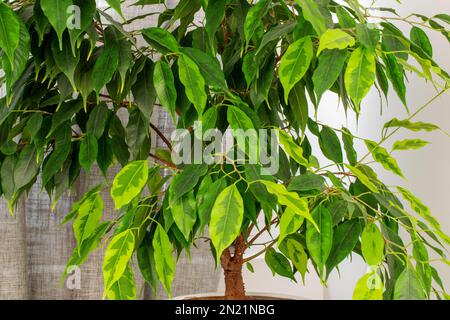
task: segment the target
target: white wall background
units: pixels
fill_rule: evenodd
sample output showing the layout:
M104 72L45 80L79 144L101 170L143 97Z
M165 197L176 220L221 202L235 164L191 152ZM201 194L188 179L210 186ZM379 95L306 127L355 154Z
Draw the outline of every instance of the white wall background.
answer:
M397 140L418 137L432 143L421 150L396 152L395 155L408 181L403 181L386 172L383 168L378 167L379 177L389 185L403 185L424 201L430 208L432 213L441 221L443 230L450 234L450 212L448 202L450 195L450 140L443 132L423 133L415 134L401 130L386 146ZM265 265L263 257L253 263L256 273L244 272L247 291L287 294L309 299L351 299L354 287L357 281L366 271L366 267L361 258L355 254L352 261L348 260L340 268L340 277L335 270L330 277L327 288L323 287L317 277L312 274L306 277L306 287L299 280L297 284L280 277L272 277L271 271ZM331 94L324 96L319 109L318 119L335 127L345 125L356 135L378 141L383 124L394 117L407 118L405 109L391 88L389 107L384 110L380 118L379 96L376 90L372 91L362 104L362 116L357 126L353 115L346 118L342 108L338 108L336 97ZM440 1L409 0L399 4L394 0L380 0L376 6L396 7L400 16L406 16L411 13L419 13L429 16L439 13L448 13L450 8L450 0ZM447 132L450 132L450 107L448 101L450 94L446 93L415 118L417 120L435 123ZM428 101L436 92L431 85L413 75L408 75L407 93L410 110L413 112ZM431 30L429 35L434 47L434 58L446 71L450 70L450 58L449 42L440 34ZM450 268L442 263L436 263L435 267L441 272L444 283L450 290ZM410 28L407 24L401 23L400 28L408 35ZM361 145L356 146L363 155L367 150ZM321 158L321 165L326 161ZM223 283L219 286L223 289ZM318 150L317 144L314 148Z

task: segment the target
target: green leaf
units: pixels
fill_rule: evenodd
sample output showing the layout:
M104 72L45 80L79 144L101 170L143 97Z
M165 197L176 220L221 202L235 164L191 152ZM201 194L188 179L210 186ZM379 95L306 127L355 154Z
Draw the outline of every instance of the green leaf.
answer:
M273 41L278 40L284 36L291 33L294 29L296 25L296 23L292 22L288 22L281 24L277 25L272 28L267 32L266 32L262 38L257 51L256 50L256 55L262 51L266 45L272 42Z
M124 19L125 19L121 8L121 1L119 0L106 0L106 1L110 6L112 8Z
M72 131L70 126L67 122L66 125L62 125L54 134L55 138L55 147L52 153L47 157L42 170L42 185L45 186L50 180L63 166L63 165L70 153L71 147Z
M209 44L212 49L215 45L215 34L221 23L225 15L225 10L226 0L210 0L205 12L206 23L205 24L205 29L208 35Z
M426 32L419 28L415 26L414 25L411 29L410 34L411 41L421 48L430 58L433 56L433 48L427 35Z
M96 12L96 4L95 0L73 0L73 5L80 7L80 15L79 19L80 24L79 26L75 26L71 28L69 26L69 33L72 50L73 54L76 55L76 44L79 38L88 28L92 23L94 16Z
M111 287L107 295L108 299L113 300L136 300L136 288L134 276L132 269L130 265L128 265L125 270L123 274Z
M380 31L377 29L375 24L357 24L356 27L356 32L358 41L367 49L373 52L375 52L376 47L380 40Z
M103 264L104 290L103 299L107 295L113 284L119 280L124 274L133 253L135 242L134 232L130 229L116 235L111 241L106 249Z
M146 144L147 146L149 142L148 135L148 129L149 125L146 123L142 113L140 112L139 108L133 108L130 112L128 124L126 130L126 140L129 147L132 153L132 158L135 160L140 160L147 159L148 155L148 151L144 152L144 155L141 155L141 151Z
M153 293L156 294L158 288L159 282L157 273L153 246L151 237L149 232L147 232L141 244L137 250L137 260L139 268L144 279L151 287L153 289Z
M379 275L375 272L371 272L364 275L357 283L353 295L352 300L383 300L383 286L382 281Z
M309 211L308 203L305 198L300 198L298 194L294 192L289 192L284 185L275 183L275 182L264 180L259 181L266 186L268 192L276 196L279 204L286 206L292 210L297 214L307 219L314 227L318 228L315 221L311 215Z
M78 214L76 218L73 223L73 228L75 237L77 241L78 248L80 248L85 240L91 237L101 219L104 207L103 201L101 197L97 192L83 201L78 210L77 209Z
M36 177L39 171L40 165L37 160L37 156L35 147L31 145L27 145L20 153L17 162L14 167L14 184L16 191L27 185Z
M320 36L325 32L327 28L327 22L325 18L322 14L318 5L316 1L312 0L295 0L296 3L301 7L304 18L309 22L310 22L316 32Z
M172 194L170 200L173 201L172 204L182 197L184 195L192 190L197 184L200 178L206 174L208 170L208 166L205 164L191 164L186 166L182 172L175 175L170 186Z
M165 62L161 60L161 61L156 62L154 69L153 79L155 90L159 100L164 108L170 113L173 119L175 119L176 103L177 97L177 93L175 88L174 77L171 69L169 65Z
M275 251L273 248L269 248L266 252L265 257L265 261L274 274L277 274L295 281L295 278L292 271L292 268L288 260L284 255L280 253Z
M331 160L337 164L341 164L343 161L343 157L341 145L338 137L334 130L324 125L319 136L319 142L320 148L325 156L326 157Z
M168 294L171 298L171 287L175 272L175 263L174 259L172 255L172 246L170 241L163 227L158 224L152 242L154 250L155 268L159 278Z
M246 16L244 25L245 39L248 47L248 45L254 36L256 32L261 26L261 19L267 12L271 1L267 0L261 0L251 7Z
M226 186L226 182L225 179L220 179L214 182L211 181L211 177L210 179L209 176L204 178L199 187L196 200L197 202L198 213L200 224L199 230L203 231L205 226L210 223L211 216L211 212L218 195L221 193Z
M14 179L14 168L16 164L16 157L14 154L6 157L1 165L0 178L1 188L5 197L8 201L11 201L13 197L15 192Z
M293 238L289 238L286 243L288 254L289 259L290 259L295 267L300 273L302 277L303 283L305 282L305 277L307 270L308 257L303 247L303 245Z
M97 140L101 138L105 130L106 124L108 120L110 114L107 104L103 102L98 105L94 107L89 116L86 126L86 130L87 134L94 136Z
M361 238L361 248L365 261L371 266L376 266L380 264L383 260L384 254L384 239L379 229L375 223L368 223L365 227L362 233Z
M347 51L335 49L333 50L327 50L320 55L319 59L318 66L315 71L312 78L316 94L319 102L324 92L331 88L338 78L344 66L345 62L347 58Z
M280 234L279 235L278 244L279 244L289 235L294 233L298 231L302 225L304 221L304 217L301 215L297 214L297 212L288 207L284 212L281 217L279 225Z
M56 64L61 71L65 74L67 78L70 82L74 90L76 90L75 81L74 76L75 78L75 70L80 60L80 54L78 49L75 56L73 55L72 50L68 41L65 41L59 46L56 38L52 38L51 47L53 58Z
M346 167L357 177L359 181L363 184L371 191L375 193L378 193L379 191L377 187L364 172L356 167L349 165L346 164Z
M227 85L225 79L225 77L218 60L210 55L207 54L200 50L195 48L188 48L181 48L181 52L186 55L190 57L198 66L202 76L203 76L207 86L209 86L223 90L227 90Z
M199 69L195 62L190 59L187 55L183 54L178 58L179 75L181 83L184 85L186 95L193 104L197 111L199 118L201 119L207 100L207 96L205 90L205 80L201 74Z
M375 80L376 70L375 57L373 53L363 47L359 47L352 53L348 62L345 74L345 87L350 98L352 99L359 110L359 106L363 98L367 95Z
M63 45L63 33L67 26L67 22L69 21L71 12L68 8L74 4L71 0L60 0L56 1L52 0L41 0L40 2L42 10L55 30L57 34L59 41L59 46L62 51Z
M219 263L223 251L231 245L240 234L244 213L244 207L243 200L236 186L232 185L223 190L218 196L211 211L210 230L210 237L216 251L216 261Z
M80 164L86 172L90 172L92 165L93 165L97 158L98 152L98 145L96 137L92 135L88 134L81 141L80 145L79 160Z
M134 99L139 109L147 122L150 122L154 107L157 95L155 78L155 70L158 63L154 64L150 59L146 59L142 71L137 75L137 79L132 87L132 91ZM165 83L168 89L170 89L170 83ZM165 106L163 102L160 98L160 102ZM162 85L159 82L158 85Z
M368 149L371 153L374 159L375 160L381 164L385 169L390 171L402 177L403 177L403 174L397 163L397 161L388 153L386 149L380 146L376 143L372 141L368 140L365 140L366 145Z
M386 72L388 77L392 84L394 89L401 100L405 106L407 105L406 100L406 88L404 78L404 71L402 66L398 62L397 57L393 54L384 54L383 58L386 68Z
M429 132L440 129L437 125L431 123L419 122L412 122L407 119L402 120L396 119L398 118L393 118L393 119L387 122L384 126L384 128L404 128L415 132L423 130Z
M191 232L197 220L197 211L195 198L193 189L191 191L180 198L176 201L170 201L171 205L171 210L172 216L177 226L184 236L187 242L189 241Z
M298 125L302 132L304 132L306 128L308 119L308 102L305 93L305 87L301 83L297 83L292 89L289 95L289 105L291 108L295 119Z
M117 43L113 41L105 42L105 45L95 63L92 74L92 84L95 91L99 94L101 90L106 84L110 82L119 64L119 53Z
M393 144L392 150L404 150L419 149L429 144L430 142L419 139L404 139L406 140L397 141Z
M87 201L94 195L100 192L101 186L102 185L97 185L97 186L93 188L84 194L80 200L79 200L73 204L72 209L64 218L61 223L63 225L67 223L73 219L78 213L78 211L83 203Z
M431 291L432 287L432 283L433 271L429 261L429 256L426 248L424 244L421 239L416 237L417 236L412 236L413 242L413 256L416 261L416 266L417 274L421 282L423 288L425 288L426 294L429 298Z
M303 166L308 167L309 165L308 161L303 155L303 150L300 146L295 143L291 135L280 129L276 132L280 143L282 144L287 154L299 164Z
M417 274L411 266L408 266L400 275L397 280L395 284L394 295L394 300L425 300L425 294L424 290L421 285Z
M8 5L1 1L0 6L0 47L6 54L12 67L14 63L14 55L15 51L19 44L20 28L20 21L18 17L14 12Z
M352 47L355 43L355 39L351 35L344 31L339 29L329 29L321 35L319 47L317 51L317 56L319 56L321 52L325 49L337 49L342 50L348 47Z
M308 222L306 232L306 244L311 257L316 264L320 275L323 275L323 268L330 254L333 243L333 222L331 214L328 209L321 205L313 211L312 216L315 222L315 224Z
M352 166L356 165L357 161L357 155L356 151L354 147L353 139L353 135L351 133L348 129L343 127L342 130L342 140L344 144L344 149L346 153L347 159Z
M113 185L111 189L111 195L115 203L116 210L121 208L125 205L132 201L142 190L146 183L148 178L148 166L146 161L134 161L126 166L118 173L114 179Z
M299 176L295 176L291 181L288 187L288 191L295 191L297 192L313 190L322 190L324 186L325 182L325 180L322 176L315 174L311 172L306 172L306 173Z
M284 97L287 104L290 91L295 85L298 82L302 79L309 67L313 56L313 45L310 37L305 37L298 40L291 44L286 51L281 59L278 73L281 83L284 89Z
M163 54L180 52L177 41L173 35L168 31L164 29L157 27L153 27L142 30L142 34L145 40L152 46L157 50Z
M113 151L112 140L109 136L105 135L103 135L98 141L98 149L97 162L98 166L101 170L105 177L107 175L107 171L113 161Z
M337 266L352 252L356 245L358 241L361 231L361 227L359 221L356 219L352 219L339 224L333 233L333 245L329 256L326 262L327 276L330 274L333 269Z

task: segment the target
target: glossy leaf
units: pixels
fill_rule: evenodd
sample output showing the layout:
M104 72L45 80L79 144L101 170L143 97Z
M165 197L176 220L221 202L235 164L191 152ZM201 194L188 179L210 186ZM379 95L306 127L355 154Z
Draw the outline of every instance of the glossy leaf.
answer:
M317 57L325 49L337 49L342 50L348 47L352 47L355 43L355 39L351 35L344 31L339 29L329 29L321 35L319 47L317 51Z
M158 225L154 234L152 243L154 250L155 268L159 278L164 287L168 293L171 298L171 287L175 272L175 263L174 259L172 255L172 246L168 237L166 233L162 227Z
M375 223L368 223L365 227L362 233L361 238L361 248L365 261L371 266L375 266L379 265L382 261L384 256L384 239L379 229Z
M195 198L193 190L183 196L176 201L169 201L172 203L171 210L172 215L175 222L187 241L189 241L191 232L197 220L197 211Z
M175 119L176 104L177 94L175 87L173 74L171 69L169 65L163 61L157 61L154 68L153 81L155 90L159 100L164 108L170 113L173 119Z
M353 250L358 242L361 231L360 223L357 219L353 219L344 222L338 225L336 229L333 230L333 243L332 248L330 254L327 259L326 263L327 275L329 275L333 269L341 263Z
M48 0L40 0L42 10L55 30L58 36L60 49L64 48L63 47L63 33L67 26L67 21L69 21L71 10L70 12L70 8L73 4L71 0L62 0L58 1Z
M178 61L179 73L180 80L185 88L186 94L188 98L194 105L196 109L200 119L201 119L207 101L207 97L205 91L205 81L199 70L198 66L188 56L183 54L179 57Z
M323 34L327 29L327 25L326 20L322 14L316 1L312 0L294 0L301 8L305 19L310 22L316 32L319 36Z
M114 201L116 209L119 209L130 202L141 192L147 181L148 175L148 166L146 161L136 161L131 163L126 166L118 173L114 179L113 185L111 189L111 195Z
M284 97L287 104L289 95L289 94L294 85L302 79L309 67L313 56L313 45L310 37L306 37L301 39L300 39L291 44L281 59L278 73L281 83L284 89Z
M172 52L178 52L179 50L178 44L174 36L168 31L164 29L157 27L145 29L142 32L144 39L157 50L164 54Z
M218 196L211 211L210 230L210 237L216 251L216 260L218 264L224 250L230 246L240 234L240 227L242 223L244 215L244 205L242 197L235 185L231 185L223 190Z
M11 65L13 65L14 61L14 55L15 51L19 44L20 26L20 22L18 17L10 7L6 3L2 2L0 4L0 21L3 21L0 25L0 47L6 54L8 58Z
M341 164L343 161L343 157L341 145L338 137L334 130L324 125L320 133L319 140L319 144L322 151L325 156L337 164Z
M84 241L91 237L98 225L101 219L104 207L103 201L101 197L97 192L83 201L78 210L78 214L74 221L73 226L74 234L78 244L78 248L81 248Z
M21 151L14 168L14 186L16 190L18 190L27 185L36 177L39 171L40 165L37 159L36 149L32 145L28 145Z
M135 238L132 230L127 230L116 235L111 241L106 249L103 264L104 290L103 298L105 297L111 288L124 274L132 256L135 243Z
M331 88L338 78L344 66L347 56L347 52L343 50L333 49L335 50L326 50L320 55L317 69L314 72L313 78L314 87L318 100L320 100L322 96L327 90Z
M289 206L284 212L281 217L279 225L280 233L278 241L279 244L289 235L298 231L298 230L302 225L305 218L301 215L297 214L296 211L292 210Z
M123 274L111 287L107 295L108 299L113 300L136 300L136 286L133 272L131 267L128 265Z
M278 130L277 133L278 138L280 142L283 146L287 154L299 164L305 166L309 166L308 160L303 156L303 150L300 146L295 143L291 135L290 135L282 130Z
M423 130L429 132L440 129L437 125L431 123L419 122L412 122L406 119L404 120L400 120L396 118L394 118L386 123L384 126L386 128L404 128L413 131L419 131Z
M352 99L358 108L362 100L368 93L374 82L376 69L375 58L374 54L368 50L362 47L358 48L352 53L348 62L345 74L345 86L348 94Z
M293 238L289 238L286 244L289 258L295 267L300 273L302 277L303 282L305 282L305 277L307 270L308 256L305 251L302 244L301 244Z
M309 172L305 172L307 173L297 176L295 176L291 181L288 187L289 192L290 191L301 191L318 190L322 190L325 184L325 180L322 176Z
M317 264L320 275L323 273L323 269L332 249L333 241L333 234L332 217L328 209L322 206L317 207L312 213L312 217L316 223L307 222L306 237L306 244L312 260Z
M100 93L101 89L111 80L119 64L119 53L117 43L110 41L109 43L107 42L104 47L95 63L92 74L92 82L94 90L98 93Z
M282 254L278 252L276 252L273 248L269 248L266 252L265 257L265 261L274 274L277 274L295 281L291 266L288 259Z
M208 170L208 166L205 164L190 164L185 167L183 171L175 176L172 182L170 188L174 191L171 191L172 195L170 199L173 204L175 202L179 199L184 195L191 191L197 184L200 178L206 174Z
M79 159L80 165L84 168L86 172L90 172L91 169L93 165L97 158L98 152L98 146L97 139L92 135L89 134L85 136L85 138L81 141L80 148Z

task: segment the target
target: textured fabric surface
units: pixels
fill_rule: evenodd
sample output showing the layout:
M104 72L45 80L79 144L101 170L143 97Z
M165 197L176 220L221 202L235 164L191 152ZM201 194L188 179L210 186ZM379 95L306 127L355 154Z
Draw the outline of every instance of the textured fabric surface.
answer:
M27 198L22 198L16 209L15 216L10 216L6 203L0 199L0 299L101 299L103 291L102 265L104 246L92 253L89 259L81 268L81 289L69 289L64 282L60 287L60 277L75 245L71 224L62 227L60 222L76 200L87 190L104 179L96 168L88 175L82 175L77 183L76 190L62 197L53 212L47 195L40 192L40 184L35 185ZM217 291L219 273L215 268L208 243L201 241L196 248L192 248L190 259L184 253L178 262L173 289L173 296L195 293ZM173 129L173 124L165 111L156 107L152 121L168 136ZM151 298L150 290L142 281L136 263L132 263L136 278L137 291L139 298ZM131 3L127 0L123 6L125 15L129 18L149 12L150 7L143 9L139 7L127 7ZM104 219L114 216L113 205L108 193L101 194L105 202ZM156 15L133 23L132 28L142 26L145 21L145 28L154 23ZM152 147L164 147L164 145L152 132ZM164 291L160 289L157 298L165 298ZM172 6L177 1L167 1L168 6ZM110 177L114 177L114 170L110 170Z

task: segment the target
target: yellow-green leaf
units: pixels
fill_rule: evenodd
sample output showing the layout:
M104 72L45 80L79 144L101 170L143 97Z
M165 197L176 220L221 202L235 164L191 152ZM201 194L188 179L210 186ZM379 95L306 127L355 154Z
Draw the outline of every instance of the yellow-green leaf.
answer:
M128 203L141 192L147 181L148 177L148 166L146 161L136 161L129 164L122 169L116 176L113 182L113 185L111 189L111 195L115 203L116 210L121 208Z
M319 36L325 32L327 27L327 22L325 18L322 14L320 10L319 6L316 1L312 0L295 0L296 3L301 7L304 18L309 22L310 22L316 32Z
M171 115L175 121L176 101L177 97L177 93L175 87L174 79L172 71L170 67L165 61L159 61L155 63L153 78L154 87L156 91L159 100L162 106L167 109Z
M264 180L259 181L266 186L268 192L276 196L277 196L279 204L286 206L295 212L295 214L302 216L312 223L318 229L316 222L312 217L309 211L308 202L305 198L301 198L296 192L289 192L284 185L275 183L275 182Z
M313 45L310 37L304 37L292 43L288 48L281 59L278 73L279 75L280 81L284 89L284 96L287 104L290 91L295 85L298 82L302 79L309 67L313 56Z
M73 223L74 235L77 241L78 247L80 248L84 240L88 239L92 234L96 228L101 218L103 212L104 206L103 200L99 194L95 193L85 200L81 205L78 210L78 214L76 218Z
M353 300L383 300L383 287L382 280L376 272L371 272L364 275L357 283L353 295Z
M125 271L132 256L135 244L134 231L129 229L117 235L112 239L105 252L103 266L104 288L103 298L107 295L113 284L121 278Z
M429 132L439 129L440 128L436 125L431 123L419 122L412 122L406 119L404 120L400 120L396 118L394 118L386 123L384 126L386 128L404 128L415 132L423 130Z
M385 169L390 171L402 177L403 177L403 174L397 163L396 159L391 156L384 147L379 146L378 144L374 142L369 140L365 140L366 145L368 149L371 153L375 161L379 162Z
M407 266L398 278L395 284L394 295L394 300L425 300L425 292L415 271L411 266Z
M355 40L353 36L342 30L338 29L328 29L320 38L320 42L319 47L317 53L317 57L324 49L337 49L341 50L346 48L351 47L355 44Z
M404 139L406 140L396 141L394 144L392 150L406 150L419 149L429 144L430 142L419 139Z
M374 82L376 73L376 66L374 53L362 47L359 47L352 53L348 62L344 78L345 82L345 87L349 96L354 102L358 109L362 100L369 92Z
M284 149L288 155L298 163L303 166L308 167L309 163L307 159L303 156L303 150L300 146L295 143L291 135L280 129L276 132L280 143L283 145Z
M361 248L364 258L368 265L373 266L377 266L382 262L384 255L384 240L380 230L375 223L368 223L365 227L362 233L361 238Z
M125 270L121 278L114 283L111 287L107 295L108 299L113 300L136 300L136 288L134 276L133 271L130 265L128 265Z
M378 189L375 184L372 181L371 182L369 177L359 169L356 167L349 165L346 164L346 166L369 190L375 193L378 193Z
M304 284L305 277L307 270L308 257L304 249L302 244L297 241L297 240L289 238L287 241L286 245L288 253L289 258L294 265L295 267L300 273L302 277L303 282Z
M224 250L230 246L240 234L241 226L244 214L244 207L243 200L236 186L232 185L222 191L217 198L212 209L210 224L210 238L216 250L216 258L218 263Z
M279 244L289 235L298 231L298 230L302 225L304 221L305 218L289 207L287 207L283 214L282 214L279 225L280 235L279 234L278 244Z
M157 272L159 278L165 289L171 298L171 287L172 283L175 273L175 263L174 259L172 255L172 246L170 241L163 227L158 225L155 232L152 243L154 250L155 268Z

